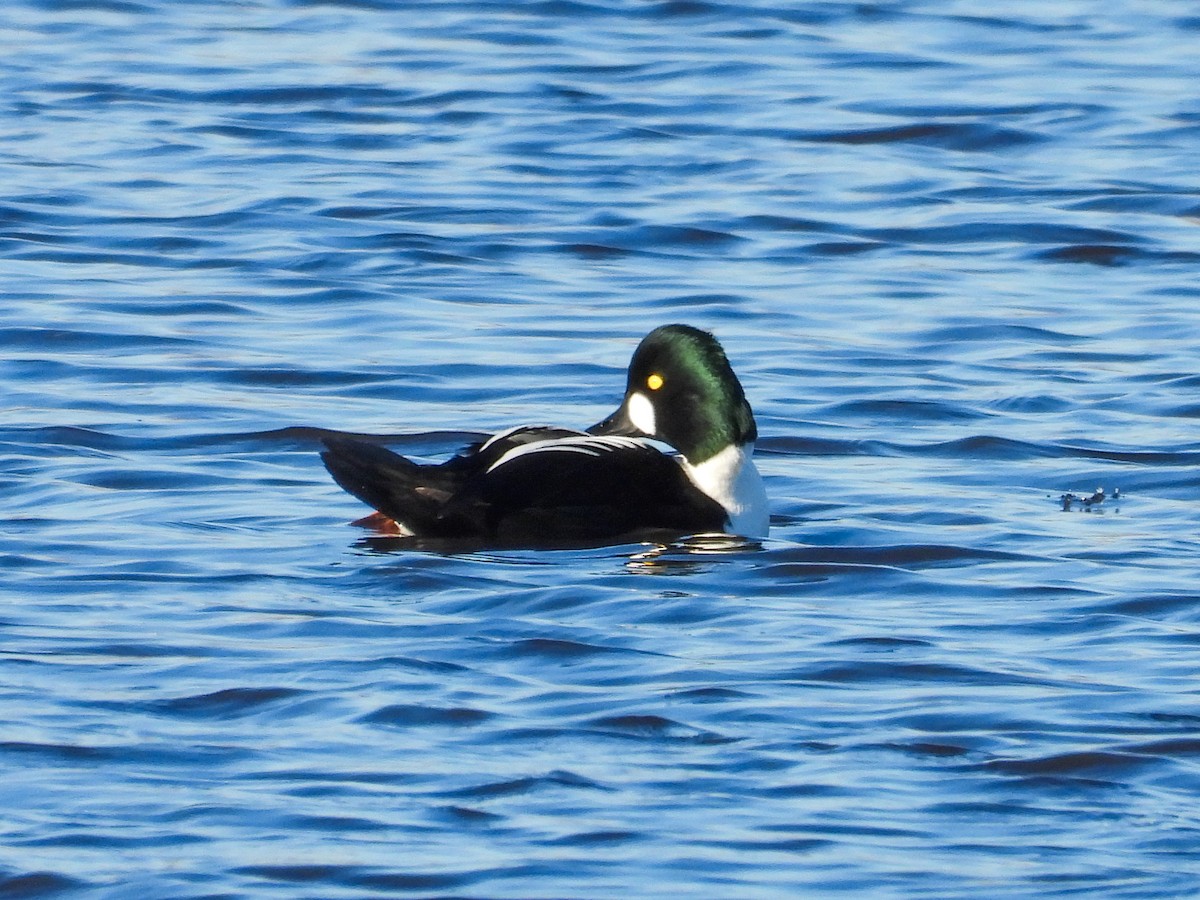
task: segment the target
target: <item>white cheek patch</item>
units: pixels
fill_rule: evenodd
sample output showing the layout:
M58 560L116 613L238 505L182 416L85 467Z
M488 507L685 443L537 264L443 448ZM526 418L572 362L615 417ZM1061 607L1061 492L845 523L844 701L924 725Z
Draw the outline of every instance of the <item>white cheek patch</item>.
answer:
M652 436L656 434L656 417L653 404L645 395L636 391L629 396L626 406L629 419L643 434Z

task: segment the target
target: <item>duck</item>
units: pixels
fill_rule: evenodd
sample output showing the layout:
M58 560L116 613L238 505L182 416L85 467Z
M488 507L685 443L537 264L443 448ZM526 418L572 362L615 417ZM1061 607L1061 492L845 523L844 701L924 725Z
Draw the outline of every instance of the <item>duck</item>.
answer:
M629 363L623 400L613 414L586 429L524 424L489 436L442 463L420 464L376 444L342 435L325 437L322 461L339 486L377 511L359 522L410 538L465 540L484 545L545 547L668 539L696 534L723 533L753 540L767 536L769 528L768 498L752 455L758 432L752 409L719 341L710 333L687 324L667 324L654 329L640 341Z

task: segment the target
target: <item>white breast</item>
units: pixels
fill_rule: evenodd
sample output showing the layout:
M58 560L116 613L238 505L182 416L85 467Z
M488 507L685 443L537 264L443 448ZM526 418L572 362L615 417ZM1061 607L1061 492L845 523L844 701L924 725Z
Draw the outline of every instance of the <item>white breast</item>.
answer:
M729 532L745 537L766 537L769 531L769 507L761 477L752 459L753 445L748 444L740 447L731 445L709 459L694 466L683 460L682 465L693 484L725 508L730 519Z

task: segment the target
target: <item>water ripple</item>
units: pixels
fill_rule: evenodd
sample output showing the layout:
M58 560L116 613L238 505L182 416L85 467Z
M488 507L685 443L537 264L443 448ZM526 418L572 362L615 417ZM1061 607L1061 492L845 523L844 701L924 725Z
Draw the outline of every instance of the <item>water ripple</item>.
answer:
M383 0L300 0L279 4L165 4L155 0L27 0L6 6L0 212L5 304L0 316L0 455L4 740L2 896L617 896L1192 896L1196 882L1194 655L1200 636L1196 583L1197 371L1194 47L1198 19L1160 3L1098 11L1067 3L971 12L945 4L443 2L406 16ZM763 542L697 540L537 553L373 539L351 523L366 511L328 479L316 453L322 437L346 432L434 461L495 430L528 421L588 426L618 403L637 337L667 320L715 329L754 404L773 529Z

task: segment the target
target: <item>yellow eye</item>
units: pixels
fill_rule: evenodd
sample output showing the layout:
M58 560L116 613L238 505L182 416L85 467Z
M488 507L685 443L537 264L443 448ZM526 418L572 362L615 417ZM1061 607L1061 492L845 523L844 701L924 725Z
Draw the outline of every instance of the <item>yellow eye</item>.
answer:
M657 391L663 386L664 380L662 376L656 373L649 375L646 383L648 388L653 391Z

